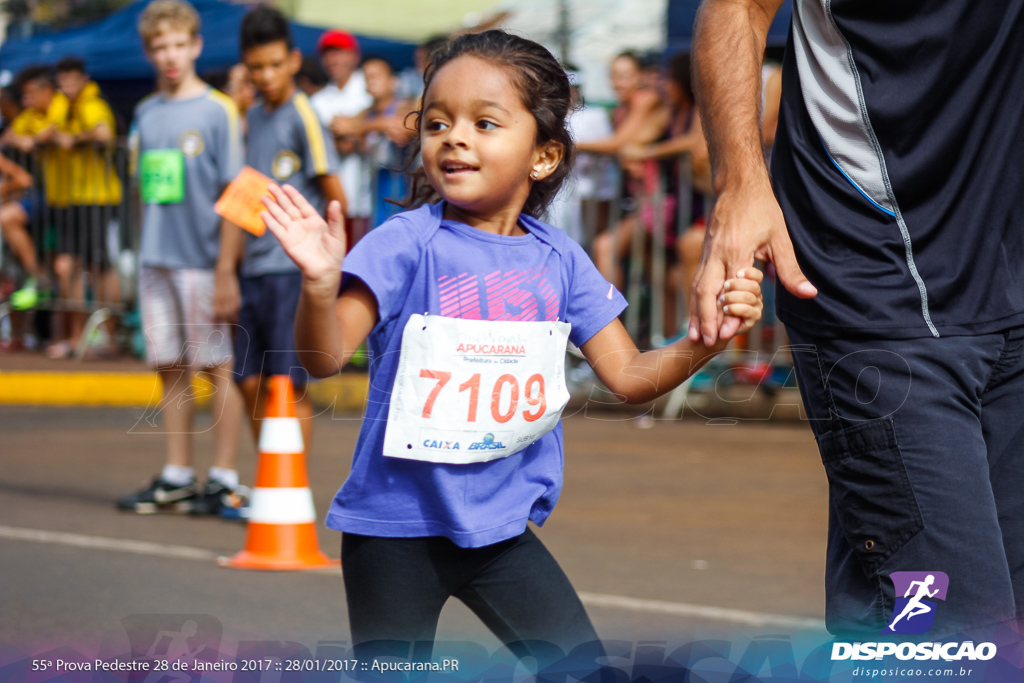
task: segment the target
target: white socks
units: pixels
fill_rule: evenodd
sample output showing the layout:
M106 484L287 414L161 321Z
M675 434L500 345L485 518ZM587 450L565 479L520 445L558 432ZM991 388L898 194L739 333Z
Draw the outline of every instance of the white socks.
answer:
M233 490L237 488L239 483L239 477L236 470L219 467L210 467L208 474L208 479L218 481L227 487Z
M173 485L181 487L189 484L193 482L195 478L195 471L193 467L188 467L168 464L164 466L160 477L165 481Z
M175 486L185 486L195 481L195 468L168 464L162 469L161 478L165 481ZM239 477L236 470L219 467L210 467L208 474L208 479L218 481L227 487L233 490L239 486Z

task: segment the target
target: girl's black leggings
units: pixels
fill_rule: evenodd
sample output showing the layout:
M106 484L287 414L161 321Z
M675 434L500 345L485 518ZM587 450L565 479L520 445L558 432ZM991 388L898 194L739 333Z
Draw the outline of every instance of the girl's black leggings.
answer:
M357 650L368 657L402 644L416 643L416 659L428 656L441 610L448 599L454 596L466 604L502 642L512 645L517 655L535 654L527 641L544 641L558 646L566 655L578 644L599 639L577 594L559 565L534 533L529 528L520 536L480 548L461 548L445 537L388 538L343 534L341 556L352 638Z

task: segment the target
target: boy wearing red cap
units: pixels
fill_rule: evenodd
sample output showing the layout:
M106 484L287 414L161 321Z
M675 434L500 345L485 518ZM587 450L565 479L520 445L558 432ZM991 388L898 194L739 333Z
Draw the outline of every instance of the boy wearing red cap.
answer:
M328 85L313 96L310 101L320 121L334 133L336 146L340 159L338 174L348 201L345 221L356 237L365 231L371 210L369 172L358 144L358 136L347 134L352 120L373 104L373 98L367 91L365 78L358 66L360 59L360 49L357 39L348 32L333 29L325 32L318 41L318 52L325 71L330 81Z
M361 71L357 68L360 60L360 50L358 42L352 34L339 30L328 30L321 37L318 43L318 51L322 64L330 82L312 101L314 107L320 116L324 125L329 125L335 116L354 117L371 105L372 99L366 89L365 79Z

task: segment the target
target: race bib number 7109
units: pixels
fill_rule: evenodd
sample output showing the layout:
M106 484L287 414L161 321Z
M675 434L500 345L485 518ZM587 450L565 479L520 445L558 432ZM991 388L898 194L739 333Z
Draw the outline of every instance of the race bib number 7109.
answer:
M391 398L383 455L438 463L463 464L491 461L523 450L556 426L569 397L564 378L564 359L570 324L557 322L478 321L433 316L413 315L404 328L399 366Z

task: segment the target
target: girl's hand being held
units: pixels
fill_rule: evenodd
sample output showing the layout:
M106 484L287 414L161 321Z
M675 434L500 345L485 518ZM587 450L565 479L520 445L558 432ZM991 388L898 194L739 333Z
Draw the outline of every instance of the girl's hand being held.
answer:
M741 322L737 330L737 334L743 333L751 329L762 316L763 304L760 284L763 278L763 272L754 267L748 267L737 272L736 278L727 280L724 285L724 292L720 295L719 300L723 307L721 312L726 316L739 318Z
M346 251L346 237L340 204L333 200L328 207L326 222L297 190L287 185L281 187L272 184L269 189L275 200L264 197L263 201L267 209L260 214L270 231L277 237L285 251L300 268L305 279L312 284L322 284L333 287L335 293L341 276L341 268Z

